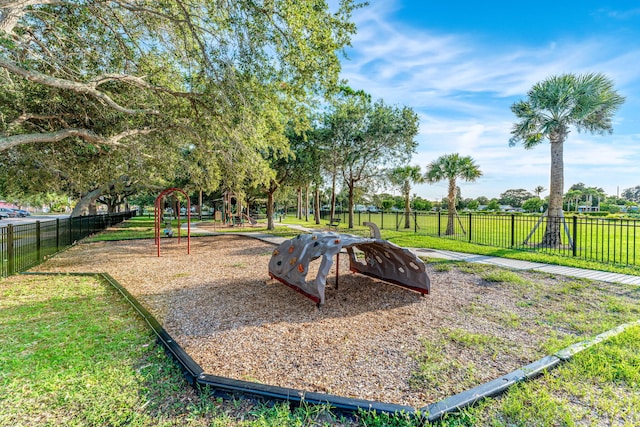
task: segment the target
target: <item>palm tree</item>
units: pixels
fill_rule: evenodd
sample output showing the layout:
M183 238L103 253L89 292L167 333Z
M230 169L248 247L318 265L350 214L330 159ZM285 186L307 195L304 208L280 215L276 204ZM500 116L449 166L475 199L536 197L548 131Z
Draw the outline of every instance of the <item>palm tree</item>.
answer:
M540 198L540 194L547 190L547 189L540 185L537 185L533 190L533 191L539 199Z
M454 221L456 214L456 180L459 178L469 182L473 182L483 174L470 156L461 157L458 153L454 153L441 156L433 162L429 164L425 176L426 181L433 183L448 179L448 219L447 228L445 234L450 235L454 234Z
M416 165L417 166L410 166L398 167L391 170L388 175L392 184L400 187L405 203L405 224L404 228L410 228L411 224L410 220L411 210L410 201L411 185L424 182L424 178L420 166Z
M531 149L546 139L550 141L551 153L550 188L547 227L541 245L547 247L557 247L561 245L561 222L563 218L562 206L564 181L563 166L563 144L569 134L571 125L579 131L586 131L599 134L612 133L612 116L625 99L614 90L612 81L602 74L587 73L582 75L566 74L551 77L534 85L528 93L528 99L518 101L511 106L512 111L520 121L514 125L511 132L510 147L520 142L527 149Z
M574 209L577 213L578 208L578 204L581 199L583 195L583 192L579 190L569 190L564 196L564 198L567 202L567 210L571 211L571 204L573 201Z

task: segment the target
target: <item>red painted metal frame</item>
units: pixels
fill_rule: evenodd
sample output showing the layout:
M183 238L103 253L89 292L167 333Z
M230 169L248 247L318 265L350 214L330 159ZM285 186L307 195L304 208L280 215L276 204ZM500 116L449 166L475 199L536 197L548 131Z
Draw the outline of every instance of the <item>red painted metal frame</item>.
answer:
M190 199L187 193L178 188L169 188L162 191L157 197L155 201L155 243L157 247L157 256L160 257L160 232L161 228L160 224L161 220L161 203L163 198L175 192L179 192L185 196L187 200L187 229L188 233L187 238L187 254L190 254L190 214L191 210ZM178 208L178 243L180 243L180 218L179 205Z

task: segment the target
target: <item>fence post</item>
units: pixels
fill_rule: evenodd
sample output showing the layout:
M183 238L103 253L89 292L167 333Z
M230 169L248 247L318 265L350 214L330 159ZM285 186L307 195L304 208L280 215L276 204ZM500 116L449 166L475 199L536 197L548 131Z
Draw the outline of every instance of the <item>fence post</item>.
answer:
M473 213L469 212L468 233L469 235L469 242L473 241L472 240L472 214Z
M572 252L574 257L578 256L577 255L577 234L578 236L577 229L578 225L577 220L577 215L573 215L573 245Z
M438 215L438 219L437 223L438 229L438 237L442 236L441 235L441 211L439 208L437 214Z
M396 231L399 231L399 212L396 212Z
M58 252L60 248L60 219L58 218L56 218L56 252Z
M515 214L511 214L511 247L515 246Z
M14 232L12 224L7 224L7 241L6 245L7 257L7 276L14 274L15 270L14 237Z
M42 261L41 252L41 225L40 221L36 221L36 254L38 262Z
M414 233L417 234L417 211L415 211L413 212L414 216Z

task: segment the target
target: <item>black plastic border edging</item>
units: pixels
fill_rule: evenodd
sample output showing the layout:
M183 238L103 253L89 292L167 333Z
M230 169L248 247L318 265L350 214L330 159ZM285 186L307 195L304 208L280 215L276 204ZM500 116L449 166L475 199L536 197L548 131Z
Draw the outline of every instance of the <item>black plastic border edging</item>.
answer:
M316 404L327 404L339 409L352 412L362 409L393 413L405 411L413 413L415 409L411 407L386 403L348 398L320 393L310 393L294 389L279 387L206 374L202 368L176 343L168 333L146 309L121 285L107 273L98 274L120 292L135 309L139 312L174 358L191 378L197 385L210 387L214 389L229 393L242 393L270 399L284 400L296 403L306 402Z
M360 410L370 410L389 414L402 413L415 415L415 408L409 406L344 397L328 394L304 391L295 389L280 387L206 374L202 368L179 346L159 323L126 289L107 273L58 273L28 272L21 274L34 275L49 275L90 276L103 279L118 291L143 318L153 331L159 340L180 366L191 384L211 388L228 394L237 393L259 397L271 400L280 400L295 403L327 404L334 408L347 412L356 412Z
M159 340L171 354L176 362L180 365L188 381L193 385L206 386L225 393L237 393L259 397L271 400L280 400L295 403L327 404L339 410L352 413L362 409L391 414L402 413L420 417L430 422L437 421L447 413L456 412L485 398L501 394L514 384L535 377L565 361L569 360L576 354L591 347L596 344L621 333L630 327L640 325L640 320L624 324L584 341L572 345L501 377L424 407L417 411L412 407L388 403L351 398L315 392L309 392L293 389L262 384L206 374L202 368L179 346L159 323L126 289L107 273L52 273L29 272L21 274L32 275L50 275L91 276L103 279L117 290L143 318L151 328Z
M561 363L570 360L574 355L623 332L631 326L640 326L640 319L633 322L626 323L598 335L591 339L577 343L560 350L553 355L546 356L528 365L496 379L422 408L420 412L425 414L427 420L431 422L439 419L447 413L454 412L471 405L482 399L500 394L516 383L533 378L548 370L552 369Z
M524 367L496 379L483 384L422 408L420 409L426 414L428 422L435 421L439 419L447 413L454 412L471 405L482 399L500 394L516 383L539 375L546 370L551 369L558 365L562 360L555 356L547 356Z
M143 318L151 328L167 350L171 353L173 357L181 366L189 382L193 384L197 377L201 376L204 371L184 350L179 344L175 342L169 334L159 323L123 286L107 273L100 273L96 275L101 277L122 294L130 304Z

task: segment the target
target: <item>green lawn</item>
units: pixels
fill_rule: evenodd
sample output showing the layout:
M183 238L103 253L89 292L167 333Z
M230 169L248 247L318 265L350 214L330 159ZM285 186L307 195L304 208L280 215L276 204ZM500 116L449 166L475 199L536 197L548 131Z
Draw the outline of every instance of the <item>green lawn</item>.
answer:
M84 240L89 242L96 241L100 241L155 238L155 220L146 216L137 216L108 228L105 230L87 238ZM177 237L178 227L178 221L175 219L170 222L174 233L174 237ZM166 227L165 222L161 223L161 238L166 238L164 231ZM181 226L187 223L184 219L179 222ZM182 236L188 235L185 230L181 230ZM198 232L193 232L192 235L197 236Z
M536 248L535 244L541 242L545 229L544 220L536 227L541 217L530 215L506 215L469 213L461 213L454 221L454 235L445 236L447 221L446 213L439 215L435 213L421 213L411 219L409 229L405 229L404 217L402 213L355 213L354 218L355 224L359 225L366 221L374 222L382 229L410 233L416 233L423 236L437 236L448 239L488 246L507 248L514 247L537 252L557 252L558 249ZM576 255L581 258L603 262L640 266L640 222L632 219L592 217L574 217L568 214L566 218L566 232L562 226L562 239L565 245L561 250L566 256L573 256L572 249L569 245L569 237L576 242Z

